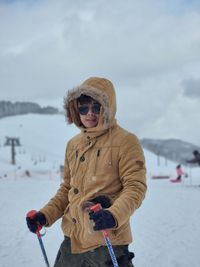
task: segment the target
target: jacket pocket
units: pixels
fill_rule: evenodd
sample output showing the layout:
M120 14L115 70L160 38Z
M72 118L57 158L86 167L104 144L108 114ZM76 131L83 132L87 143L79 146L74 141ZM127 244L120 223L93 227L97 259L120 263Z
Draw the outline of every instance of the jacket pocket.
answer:
M110 235L111 233L111 235L114 239L119 237L119 236L123 234L126 235L127 235L127 232L130 232L130 224L128 220L127 222L120 227L116 229L112 229Z
M114 173L118 173L118 148L108 147L102 147L100 148L96 148L94 154L91 156L94 158L93 167L93 174L96 175L101 175Z

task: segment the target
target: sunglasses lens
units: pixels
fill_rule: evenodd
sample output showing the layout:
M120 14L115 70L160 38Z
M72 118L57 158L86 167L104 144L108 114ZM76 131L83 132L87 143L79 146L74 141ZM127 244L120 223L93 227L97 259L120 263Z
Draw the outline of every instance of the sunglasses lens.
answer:
M88 111L89 113L90 105L82 105L78 107L79 113L79 114L83 115L87 115ZM100 112L101 105L99 103L95 103L91 105L91 107L92 113L97 114L101 113Z
M92 105L92 112L96 114L99 114L100 112L101 105L97 103L96 103Z
M89 106L85 105L83 105L78 108L79 109L79 113L82 115L86 115L87 114L89 110Z

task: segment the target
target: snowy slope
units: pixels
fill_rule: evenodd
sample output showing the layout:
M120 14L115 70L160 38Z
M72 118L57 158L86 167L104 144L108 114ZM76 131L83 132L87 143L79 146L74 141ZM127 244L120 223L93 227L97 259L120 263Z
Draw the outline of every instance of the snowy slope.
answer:
M45 266L36 236L27 230L25 222L25 213L31 209L40 209L56 192L60 183L59 167L63 162L66 141L79 131L75 128L66 125L64 117L60 115L49 116L33 115L24 115L0 120L0 209L1 213L0 228L1 241L0 246L0 267L41 267ZM134 262L136 267L200 267L199 247L200 241L200 229L199 225L200 215L200 206L195 204L200 201L200 187L196 186L200 181L200 168L189 169L185 170L190 176L180 184L171 184L169 179L161 180L151 180L151 175L168 175L174 178L176 164L172 162L167 162L162 157L158 160L156 156L145 150L145 155L148 174L148 192L142 206L135 213L132 217L131 222L134 238L134 242L130 245L130 249L135 252L136 256ZM60 220L49 229L43 238L48 257L52 267L59 246L63 238L60 226ZM14 167L10 165L10 147L3 147L5 136L20 137L22 147L16 149L16 154L17 163ZM24 175L27 168L31 173L31 178Z
M3 171L5 170L12 171L17 171L18 174L27 169L31 171L44 170L48 171L54 168L58 170L60 165L63 164L63 160L65 151L65 145L69 139L80 131L75 127L67 125L63 115L37 115L29 114L1 119L0 122L0 163L1 170L0 175L4 175ZM145 151L145 155L147 163L148 176L156 175L171 175L175 168L176 164L169 161L167 163L164 158L160 157L158 166L158 160L150 151ZM12 167L10 163L11 159L11 148L8 146L4 147L5 140L5 136L12 137L19 137L20 139L21 146L16 148L16 166Z
M15 171L19 174L24 172L27 169L34 172L37 171L48 171L54 169L59 170L59 167L63 162L65 150L66 141L79 131L76 128L71 126L66 126L66 124L64 116L58 115L36 115L30 114L28 115L24 115L6 118L0 120L0 169L0 176L4 175L3 170ZM12 137L19 137L20 139L21 146L16 148L16 166L10 166L11 158L11 147L7 146L3 146L5 142L5 136Z

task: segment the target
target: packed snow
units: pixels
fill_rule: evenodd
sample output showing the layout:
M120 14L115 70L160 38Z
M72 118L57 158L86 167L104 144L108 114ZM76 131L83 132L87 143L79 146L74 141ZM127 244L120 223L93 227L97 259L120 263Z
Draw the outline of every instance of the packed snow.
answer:
M26 226L25 215L31 209L40 209L56 192L61 181L60 167L63 163L66 142L79 131L75 127L67 126L62 115L31 115L27 115L5 118L0 120L0 209L1 213L0 228L1 241L0 246L0 267L46 267L36 235L30 233ZM200 267L200 259L199 246L200 242L200 229L199 225L200 217L200 168L183 168L186 174L181 183L172 184L169 180L176 177L175 168L177 164L156 156L148 151L144 150L146 160L148 189L146 197L142 205L131 218L131 223L134 240L129 249L135 253L134 266L139 267ZM63 238L59 220L50 228L46 228L46 234L42 237L49 261L52 267L58 250ZM11 165L11 146L3 146L7 137L19 137L21 146L16 147L16 165ZM169 179L150 179L154 176L169 176Z

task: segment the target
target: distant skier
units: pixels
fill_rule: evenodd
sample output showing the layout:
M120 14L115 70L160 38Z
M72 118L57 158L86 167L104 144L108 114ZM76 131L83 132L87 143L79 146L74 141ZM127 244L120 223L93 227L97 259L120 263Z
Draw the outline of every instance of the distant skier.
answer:
M196 164L196 162L199 166L200 164L200 154L198 150L194 150L193 152L194 158L190 160L186 160L186 163Z
M181 182L182 176L184 173L180 164L176 166L176 170L177 176L175 179L171 179L170 182L175 183Z
M177 175L176 181L177 179L177 181L181 181L182 177L182 176L184 173L180 164L178 165L177 165L176 169Z
M116 100L114 87L110 81L104 78L93 77L88 79L81 85L69 91L65 99L65 110L67 119L69 123L74 123L82 132L68 142L65 156L64 173L63 182L56 194L43 208L34 215L34 218L27 217L27 223L30 231L37 232L38 225L43 226L51 226L54 222L62 217L62 228L65 238L59 250L54 267L74 267L81 266L100 267L113 266L102 235L101 230L108 229L108 234L118 261L119 267L133 267L132 260L134 254L128 251L128 246L132 241L132 237L130 223L130 217L141 204L145 196L146 190L146 172L144 155L138 138L133 134L120 127L117 123L115 118L116 110ZM89 214L83 211L83 205L88 201L95 204L100 203L103 209ZM93 231L91 231L91 222L93 222ZM124 102L124 109L129 109Z

